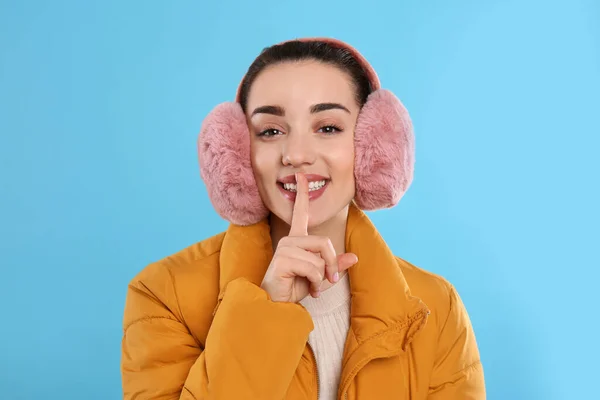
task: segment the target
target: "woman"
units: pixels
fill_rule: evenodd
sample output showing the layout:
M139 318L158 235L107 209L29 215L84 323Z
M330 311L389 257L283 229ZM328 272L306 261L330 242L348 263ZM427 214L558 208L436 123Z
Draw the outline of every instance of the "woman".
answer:
M393 255L363 211L394 206L408 188L413 176L414 151L411 122L403 106L390 92L381 89L376 73L362 56L350 46L333 39L306 39L287 42L265 49L251 66L239 87L236 102L219 105L204 121L198 144L202 176L216 211L231 223L228 230L147 267L130 283L125 307L122 364L124 399L485 399L483 372L472 327L459 296L448 282Z

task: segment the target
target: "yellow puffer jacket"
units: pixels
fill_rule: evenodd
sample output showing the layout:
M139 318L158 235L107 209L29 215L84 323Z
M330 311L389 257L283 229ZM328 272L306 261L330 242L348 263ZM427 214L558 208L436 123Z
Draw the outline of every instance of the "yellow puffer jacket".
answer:
M307 341L314 324L308 312L299 304L272 302L259 286L273 255L268 221L246 227L231 226L227 231L146 267L129 285L125 309L121 367L124 399L196 399L242 400L318 399L317 364ZM358 255L359 262L349 269L351 292L351 323L345 347L338 399L486 399L483 371L475 338L468 315L455 289L441 277L424 271L393 255L365 213L352 206L349 212L346 236L346 249Z

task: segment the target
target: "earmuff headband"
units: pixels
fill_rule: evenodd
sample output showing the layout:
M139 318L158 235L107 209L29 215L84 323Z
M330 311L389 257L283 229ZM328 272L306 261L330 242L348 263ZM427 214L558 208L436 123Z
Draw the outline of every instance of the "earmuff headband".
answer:
M280 45L294 41L305 42L322 42L330 45L334 47L344 49L350 52L351 54L362 67L370 82L372 90L373 92L381 88L380 81L377 74L372 66L358 50L346 43L336 39L320 37L312 37L310 38L302 38L284 41L277 44ZM242 84L244 79L243 78L238 87L236 94L236 102L240 102L240 96Z

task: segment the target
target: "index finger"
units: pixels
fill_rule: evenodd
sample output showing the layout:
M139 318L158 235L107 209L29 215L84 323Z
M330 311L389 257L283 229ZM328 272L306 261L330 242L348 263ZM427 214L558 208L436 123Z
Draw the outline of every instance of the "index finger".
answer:
M309 208L308 183L306 177L301 173L296 173L296 196L292 214L292 219L291 223L290 236L304 236L308 235L307 228L308 228Z

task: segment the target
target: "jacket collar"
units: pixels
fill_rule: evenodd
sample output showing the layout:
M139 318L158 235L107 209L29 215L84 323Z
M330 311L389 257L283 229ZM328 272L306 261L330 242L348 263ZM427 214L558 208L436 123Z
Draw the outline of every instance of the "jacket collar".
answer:
M359 344L368 339L389 330L393 330L399 334L393 342L400 341L403 349L414 333L423 326L429 311L424 303L418 298L413 296L399 266L398 261L365 213L352 204L349 209L346 233L346 251L355 253L358 257L358 263L349 269L350 288L352 297L351 304L351 328ZM220 292L219 299L222 299L226 285L233 280L242 277L260 286L273 255L268 219L265 219L255 225L246 226L230 225L225 235L220 254Z
M346 250L355 253L358 257L358 263L349 269L349 274L352 298L351 309L351 323L352 329L359 343L387 330L402 327L406 327L429 314L427 307L420 299L411 295L410 289L400 267L397 259L366 214L354 206L350 206L346 234ZM410 330L402 329L404 333L411 333ZM419 323L412 329L422 327ZM407 338L398 338L402 340Z

